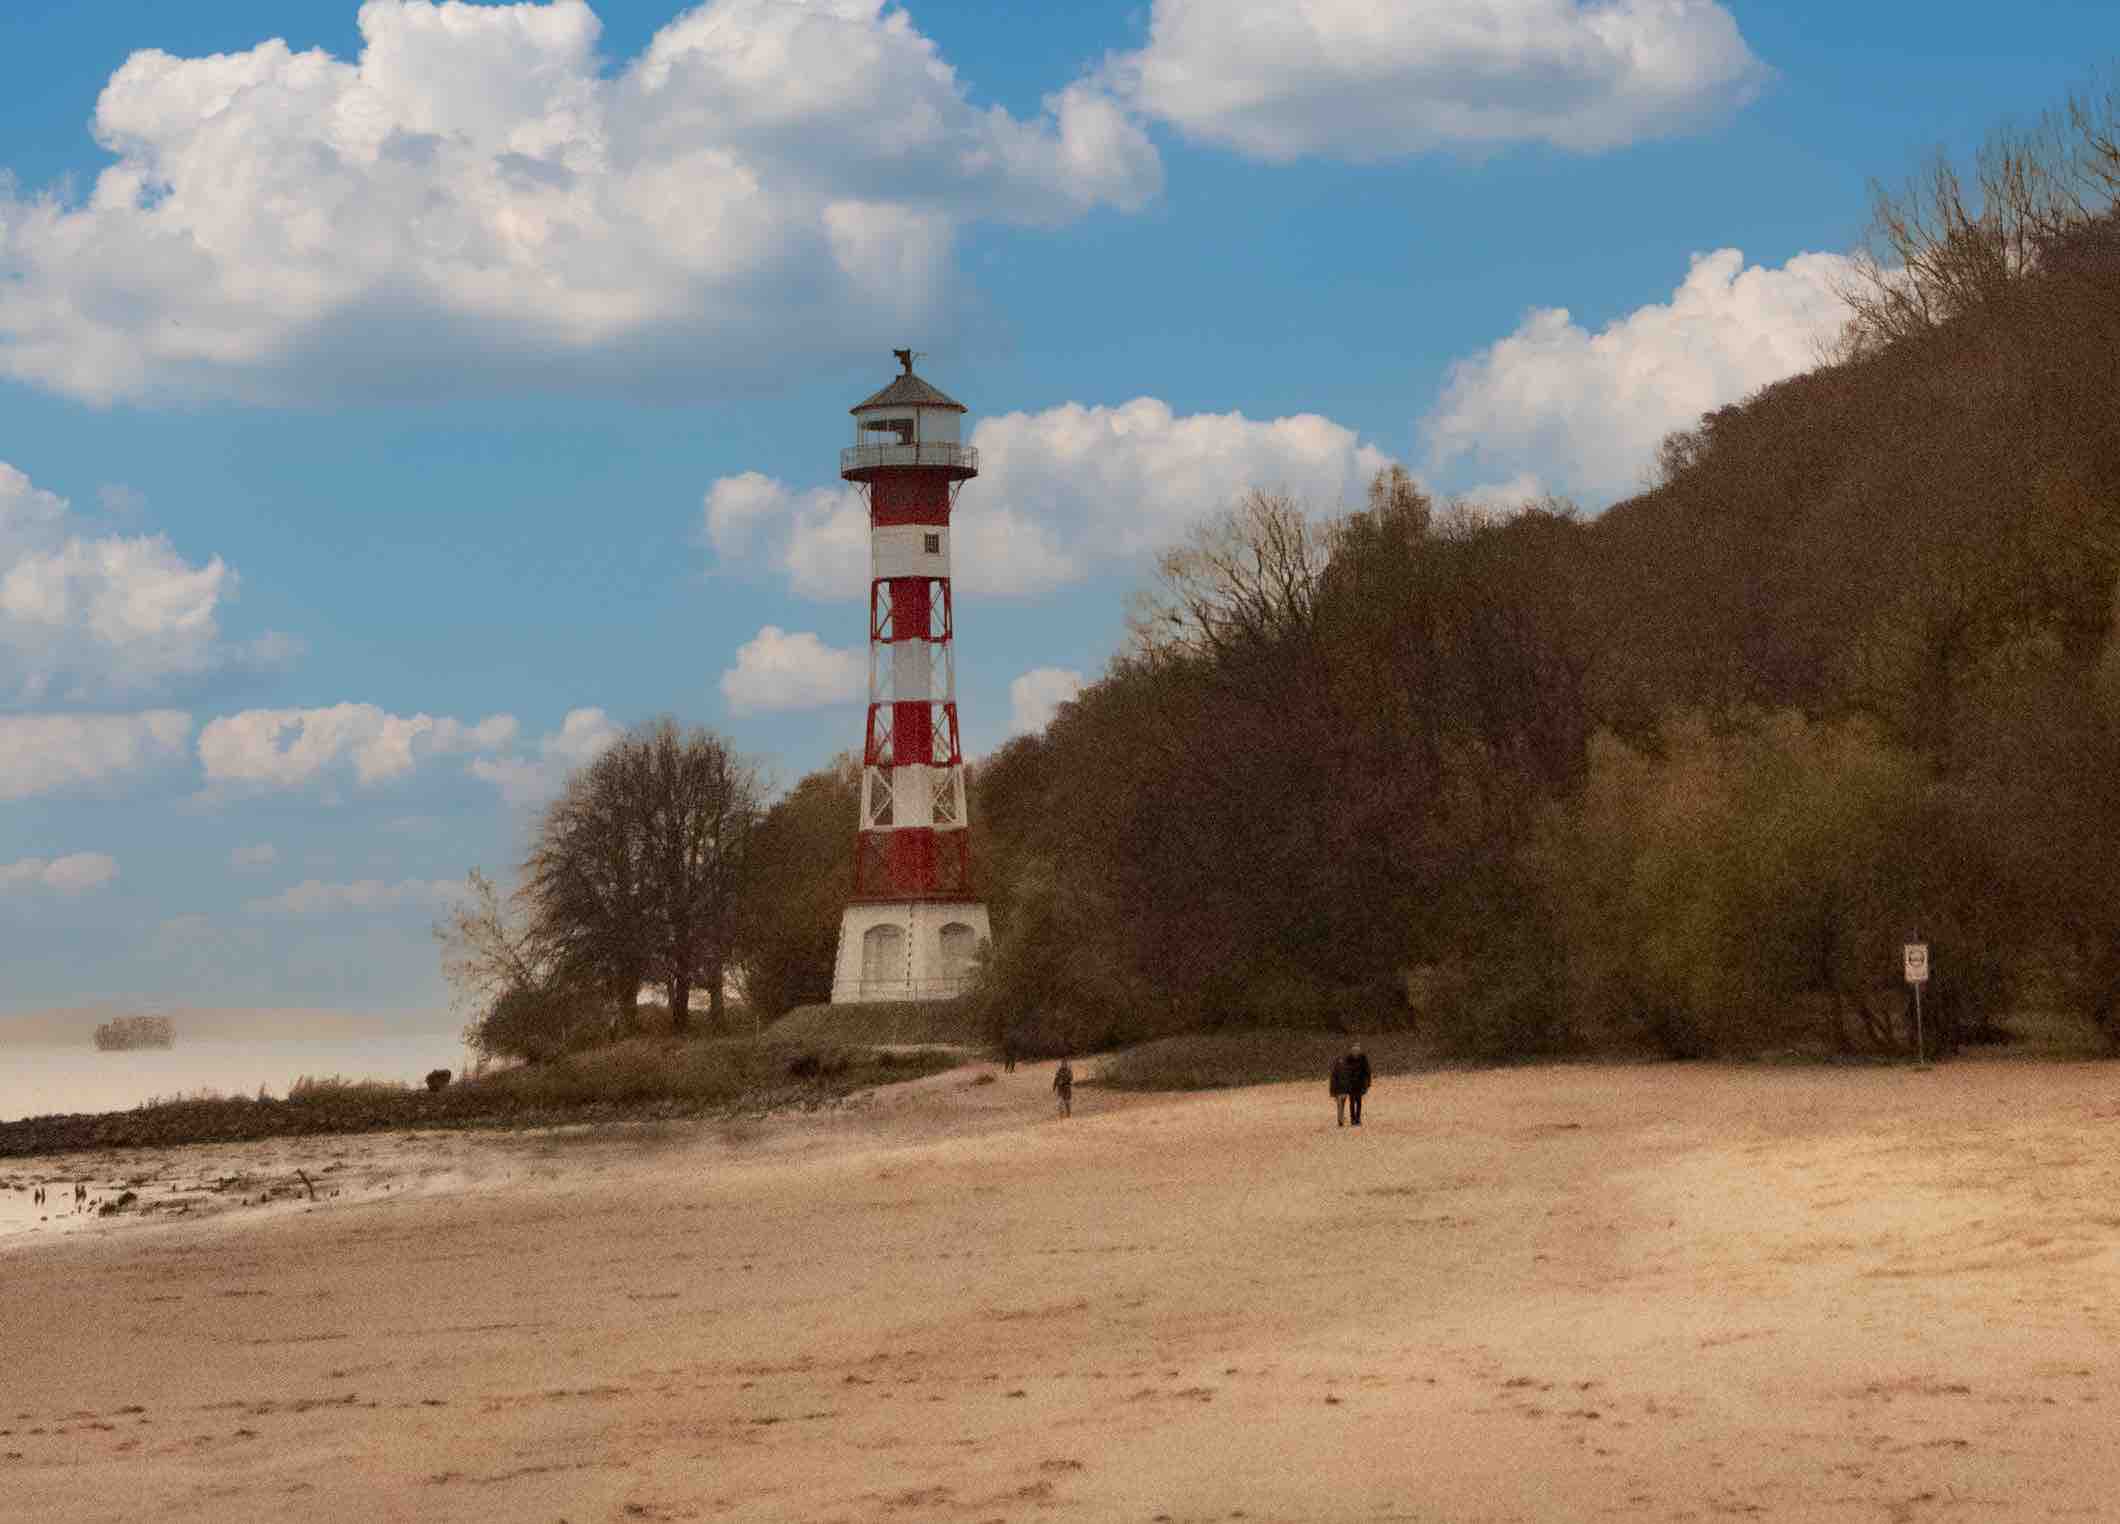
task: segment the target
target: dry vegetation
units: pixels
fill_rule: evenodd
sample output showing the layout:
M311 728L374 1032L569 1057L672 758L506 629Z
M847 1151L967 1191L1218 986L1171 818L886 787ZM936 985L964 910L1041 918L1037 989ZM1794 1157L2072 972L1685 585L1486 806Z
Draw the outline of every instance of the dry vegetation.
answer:
M729 1039L685 1041L642 1037L535 1065L501 1069L436 1091L388 1082L304 1076L284 1098L224 1098L210 1091L156 1100L132 1111L96 1116L38 1117L0 1124L0 1156L55 1153L85 1147L232 1141L252 1138L397 1129L534 1126L570 1121L757 1114L780 1107L817 1105L853 1091L940 1071L962 1060L946 1051L891 1052L837 1044Z

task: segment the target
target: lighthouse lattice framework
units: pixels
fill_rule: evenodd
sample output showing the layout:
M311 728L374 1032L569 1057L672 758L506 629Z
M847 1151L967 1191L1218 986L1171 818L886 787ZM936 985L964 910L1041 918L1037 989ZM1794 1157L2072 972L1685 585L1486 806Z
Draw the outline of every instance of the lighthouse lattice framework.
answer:
M943 997L968 988L978 944L990 935L988 911L974 889L955 678L949 523L957 491L978 472L976 452L960 441L964 407L913 373L913 351L898 350L902 374L852 409L855 444L841 452L841 475L864 491L871 525L868 698L853 894L843 914L832 996L834 1003Z

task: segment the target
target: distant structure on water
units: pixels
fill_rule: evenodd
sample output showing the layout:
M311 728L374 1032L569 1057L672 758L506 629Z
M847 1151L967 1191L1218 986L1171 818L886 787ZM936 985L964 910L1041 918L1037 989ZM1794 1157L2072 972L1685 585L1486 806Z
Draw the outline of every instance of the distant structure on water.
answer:
M990 935L989 912L974 890L955 683L949 538L952 507L961 484L978 474L977 451L960 443L963 407L914 373L914 351L894 350L903 372L853 409L855 444L841 452L841 476L862 490L872 527L868 699L853 894L843 913L832 995L834 1004L955 996L970 987L978 945Z
M133 1015L117 1017L94 1028L93 1038L96 1048L107 1051L173 1047L175 1034L173 1023L169 1017L158 1015Z

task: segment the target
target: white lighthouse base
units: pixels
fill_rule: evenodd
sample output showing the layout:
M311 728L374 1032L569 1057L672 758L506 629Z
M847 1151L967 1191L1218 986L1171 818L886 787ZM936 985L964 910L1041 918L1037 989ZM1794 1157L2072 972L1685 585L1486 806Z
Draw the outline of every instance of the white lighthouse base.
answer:
M969 992L976 972L976 949L991 936L988 909L982 902L915 902L850 903L843 913L831 999L833 1004L948 998Z

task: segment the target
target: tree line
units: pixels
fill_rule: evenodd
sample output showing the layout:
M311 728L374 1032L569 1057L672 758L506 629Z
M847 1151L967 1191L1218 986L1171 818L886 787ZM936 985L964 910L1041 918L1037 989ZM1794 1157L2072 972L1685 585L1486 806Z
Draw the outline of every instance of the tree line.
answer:
M1427 1027L1458 1051L1492 1057L1648 1045L1678 1056L1792 1045L1887 1052L1908 1042L1898 948L1917 934L1937 949L1928 1015L1946 1052L2028 1003L2074 1011L2120 1047L2120 601L2120 97L2109 91L1991 140L1967 182L1943 159L1901 193L1876 192L1874 238L1848 285L1848 329L1821 363L1665 439L1651 486L1593 519L1552 498L1503 514L1432 500L1398 467L1379 474L1360 508L1323 520L1288 500L1257 493L1166 552L1131 614L1125 649L1041 734L1015 739L972 769L974 857L996 926L977 1001L1030 1051L1226 1026ZM570 783L525 867L532 911L519 933L485 917L494 995L606 980L614 1012L627 981L701 979L735 968L763 1014L827 997L858 799L859 765L846 756L762 806L755 788L709 837L728 857L709 882L645 845L681 833L676 817L616 804L630 785ZM559 922L604 930L571 942Z

